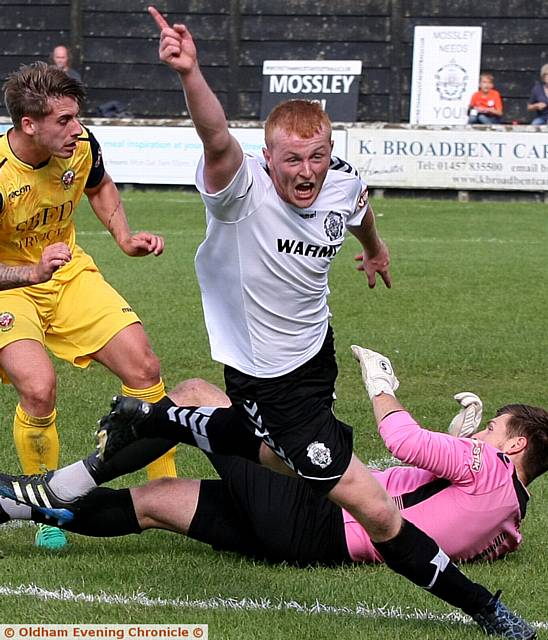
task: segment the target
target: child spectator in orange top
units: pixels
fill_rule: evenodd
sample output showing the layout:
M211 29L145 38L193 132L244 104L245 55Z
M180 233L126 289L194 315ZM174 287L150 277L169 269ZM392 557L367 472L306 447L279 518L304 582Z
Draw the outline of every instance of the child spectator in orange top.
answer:
M480 73L479 90L472 95L468 111L469 115L468 124L500 124L503 111L502 99L500 94L494 87L494 76L489 73Z

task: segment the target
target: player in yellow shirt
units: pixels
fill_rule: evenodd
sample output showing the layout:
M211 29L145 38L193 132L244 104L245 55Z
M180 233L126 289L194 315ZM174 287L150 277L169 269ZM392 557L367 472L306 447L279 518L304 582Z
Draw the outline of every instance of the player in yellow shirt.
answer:
M103 166L100 147L93 135L78 122L78 115L84 92L81 83L52 66L38 61L10 74L3 87L5 103L14 126L0 138L0 375L4 383L11 381L20 396L14 419L14 440L24 473L34 474L58 467L59 445L56 427L56 376L46 349L79 367L86 367L95 359L121 379L123 394L156 402L166 395L159 364L139 319L130 306L103 278L93 260L75 242L74 213L84 192L94 212L111 234L122 251L130 256L161 255L164 247L163 238L148 232L131 233L117 188ZM62 547L66 541L61 530L51 528L38 530L36 544L52 548ZM148 468L150 478L175 475L173 450Z

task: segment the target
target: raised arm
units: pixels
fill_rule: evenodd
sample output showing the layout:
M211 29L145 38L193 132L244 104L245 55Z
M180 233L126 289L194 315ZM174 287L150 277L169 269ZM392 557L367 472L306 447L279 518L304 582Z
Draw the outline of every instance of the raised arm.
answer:
M380 435L391 453L401 461L429 471L438 476L463 485L473 481L472 469L478 456L481 456L482 443L467 439L454 437L448 434L430 431L421 427L398 401L394 393L400 384L394 373L389 359L378 353L353 344L352 349L354 357L360 364L363 380L372 403Z
M243 152L237 140L230 134L225 114L219 101L203 77L198 63L196 49L191 33L184 24L175 24L171 27L163 16L152 6L147 9L160 30L159 58L178 73L182 84L189 113L204 147L204 179L206 188L209 193L218 192L229 184L243 161Z

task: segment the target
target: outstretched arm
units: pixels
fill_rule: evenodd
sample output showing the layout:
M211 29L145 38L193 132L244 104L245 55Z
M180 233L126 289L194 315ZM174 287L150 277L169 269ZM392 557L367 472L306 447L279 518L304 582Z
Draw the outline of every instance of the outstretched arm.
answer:
M354 357L360 363L363 380L371 400L380 435L391 453L401 461L429 471L438 476L463 484L470 482L473 476L472 469L478 455L481 455L481 445L471 440L454 437L448 434L435 432L422 428L405 409L393 394L400 384L394 373L389 359L379 353L353 345L352 350Z
M152 5L148 10L160 30L159 58L178 73L182 84L188 109L199 136L204 146L204 157L205 161L204 176L206 188L209 193L216 193L228 185L236 173L243 160L243 153L239 144L229 131L225 113L219 101L203 77L198 63L196 49L191 33L184 24L170 25Z

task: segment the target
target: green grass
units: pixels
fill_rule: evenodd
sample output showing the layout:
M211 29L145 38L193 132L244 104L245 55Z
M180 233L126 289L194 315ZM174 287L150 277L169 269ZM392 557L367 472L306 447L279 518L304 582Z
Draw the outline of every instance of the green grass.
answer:
M337 415L355 427L355 448L364 460L387 457L374 425L349 348L354 341L390 355L402 383L398 396L424 425L443 430L455 411L454 392L471 390L483 397L487 414L511 400L546 406L547 341L546 322L548 268L546 254L548 222L545 207L538 205L379 200L374 203L379 227L392 252L393 289L368 290L362 275L354 270L353 257L360 247L350 238L332 267L330 299L340 364ZM98 540L71 536L71 550L54 557L32 548L32 527L15 528L1 528L0 588L34 584L45 590L93 594L146 594L149 598L207 600L215 597L324 604L353 609L360 603L445 614L451 609L382 567L318 568L304 570L260 565L231 554L216 554L200 544L161 531L115 540ZM79 243L92 254L106 277L124 295L140 315L162 364L164 378L170 387L185 377L198 376L222 384L222 366L211 363L192 260L204 231L202 205L192 192L125 192L124 198L132 227L160 232L166 237L166 252L161 258L129 259L120 253L85 204L78 213ZM208 623L210 638L316 638L481 638L472 626L438 621L371 619L350 613L308 614L293 610L237 611L182 607L171 601L162 606L51 601L25 595L0 597L0 621L14 623L81 622ZM548 528L548 478L539 479L530 487L533 496L523 528L524 547L503 561L469 566L466 573L493 589L503 588L505 601L530 619L546 622L545 548ZM83 371L57 361L59 429L62 439L62 463L69 463L91 450L96 419L107 409L110 396L119 390L119 382L99 365ZM16 472L18 468L11 437L12 410L17 400L11 386L1 388L2 418L1 470ZM178 448L179 475L213 475L197 450ZM143 472L118 482L117 486L144 481ZM218 256L220 278L224 256Z

